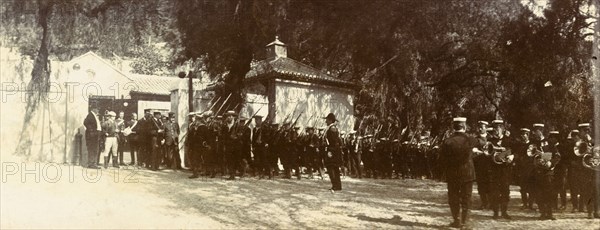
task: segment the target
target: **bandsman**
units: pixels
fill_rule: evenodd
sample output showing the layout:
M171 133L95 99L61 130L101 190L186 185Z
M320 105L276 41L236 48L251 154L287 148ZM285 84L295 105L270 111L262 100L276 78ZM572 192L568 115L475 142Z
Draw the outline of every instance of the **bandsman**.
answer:
M476 136L477 144L476 148L473 151L479 154L473 158L476 176L477 190L480 197L481 204L480 209L485 209L489 208L490 190L490 173L492 161L491 156L489 152L490 145L487 139L488 137L487 129L489 124L487 121L478 121L478 127Z
M505 129L504 121L500 120L494 120L492 123L493 127L493 131L490 136L489 139L492 155L492 161L489 180L490 182L490 202L493 213L493 218L498 219L500 210L502 218L507 219L511 219L507 212L508 203L510 199L510 186L512 175L512 168L514 157L510 149L511 143L510 137Z

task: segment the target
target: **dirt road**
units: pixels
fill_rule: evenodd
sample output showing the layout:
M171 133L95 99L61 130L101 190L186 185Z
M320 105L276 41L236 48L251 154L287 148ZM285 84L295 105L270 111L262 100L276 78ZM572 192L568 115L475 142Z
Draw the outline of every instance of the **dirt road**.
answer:
M210 228L319 229L372 229L376 228L395 229L420 229L443 228L450 222L449 209L446 200L445 184L426 180L403 180L343 179L344 191L332 194L326 190L330 187L328 179L300 180L261 180L251 178L229 181L219 178L201 178L190 180L187 172L165 170L157 172L131 169L85 170L80 167L66 166L39 166L39 182L35 181L37 176L32 173L24 175L22 166L18 165L17 172L3 163L1 194L1 228L78 228ZM513 188L510 210L514 220L492 220L490 211L473 211L473 228L478 229L514 229L518 228L533 229L600 229L600 219L587 220L584 213L558 212L556 221L539 221L535 212L520 210L517 189ZM35 166L31 163L24 166L34 172ZM474 195L474 207L478 204Z

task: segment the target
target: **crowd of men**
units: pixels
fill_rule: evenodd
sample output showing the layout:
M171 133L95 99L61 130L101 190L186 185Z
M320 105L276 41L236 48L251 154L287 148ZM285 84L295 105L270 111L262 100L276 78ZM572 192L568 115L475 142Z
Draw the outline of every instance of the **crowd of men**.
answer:
M155 171L159 170L160 164L173 169L181 169L181 161L178 150L179 126L175 120L175 115L172 111L165 116L159 112L152 113L151 109L146 109L142 118L138 120L137 113L132 113L128 122L124 118L124 112L119 112L118 116L114 111L107 111L103 118L98 113L98 108L92 108L90 112L84 121L84 125L86 128L86 142L88 153L88 168L100 169L99 164L102 156L104 161L103 168L107 168L112 159L112 166L118 168L125 165L123 154L126 147L129 148L131 162L127 165L135 166L139 168L146 168Z
M473 183L476 183L481 203L481 209L492 209L494 218L512 219L507 209L510 198L510 184L517 184L520 188L522 208L536 210L535 203L540 214L539 220L554 220L553 211L567 208L567 190L569 190L572 204L572 212L583 212L587 209L588 219L600 218L599 208L600 197L598 179L600 168L600 148L594 146L589 123L581 123L565 137L555 130L546 133L544 123L533 124L532 129L522 127L515 138L505 128L504 120L495 120L491 122L492 128L487 128L490 124L486 121L479 121L476 134L466 134L466 118L459 117L453 120L454 134L444 140L440 148L440 160L448 185L448 196L453 220L451 227L461 227L468 223L468 219Z
M212 112L190 113L188 132L184 136L186 152L186 160L179 157L179 126L175 121L173 112L164 117L160 112L145 111L145 115L140 119L133 113L129 121L123 120L123 113L108 112L106 121L98 122L97 111L93 109L85 122L89 150L93 160L94 137L103 142L104 168L108 166L111 154L114 168L123 163L123 146L127 143L131 150L132 165L158 171L160 166L181 170L182 161L191 168L192 174L189 178L225 176L230 180L242 177L274 178L280 176L287 179L319 176L322 180L324 171L328 173L332 181L332 191L341 190L340 175L358 178L407 178L432 179L448 182L449 198L454 221L452 225L458 227L467 222L472 186L476 183L482 209L490 209L494 218L512 219L507 210L510 197L510 185L519 185L523 209L538 210L542 220L554 220L553 211L567 208L567 190L569 194L573 212L588 212L588 218L600 218L598 210L598 188L595 184L600 156L592 153L593 145L589 123L578 124L578 128L564 135L554 130L546 132L544 124L535 124L530 128L521 128L518 135L512 135L506 130L504 120L477 121L477 128L468 134L464 125L455 126L455 133L448 132L442 139L430 138L427 132L411 136L397 127L371 129L346 132L338 130L334 114L328 114L325 127L306 126L301 131L296 121L284 120L282 124L263 121L263 117L256 115L249 119L239 116L233 111L229 111L220 116L215 116ZM97 169L98 161L91 161L89 166ZM462 118L453 122L461 125L467 120Z

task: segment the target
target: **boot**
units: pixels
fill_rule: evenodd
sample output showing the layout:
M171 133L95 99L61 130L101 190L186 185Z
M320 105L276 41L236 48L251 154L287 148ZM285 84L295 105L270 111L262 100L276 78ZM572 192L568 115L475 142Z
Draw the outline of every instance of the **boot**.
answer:
M502 217L505 219L512 219L507 213L507 203L503 203L501 206Z
M301 180L301 172L299 167L296 167L296 171L295 175L296 173L295 177L296 176L298 180Z
M468 211L463 209L461 213L461 221L462 226L468 226L469 219L469 215Z
M527 193L523 192L521 192L522 208L520 209L527 209L528 205Z
M481 194L480 197L481 201L481 205L480 210L483 210L487 208L488 204L488 198L487 194Z
M118 157L114 156L112 158L113 163L113 167L118 168L120 168L118 162L117 163L117 158Z
M462 224L459 218L457 217L458 218L454 218L454 220L450 225L450 227L455 228L461 228L462 226Z
M498 205L496 204L492 204L493 215L493 219L497 219L499 218L499 214Z
M109 161L109 157L104 157L104 168L107 169Z

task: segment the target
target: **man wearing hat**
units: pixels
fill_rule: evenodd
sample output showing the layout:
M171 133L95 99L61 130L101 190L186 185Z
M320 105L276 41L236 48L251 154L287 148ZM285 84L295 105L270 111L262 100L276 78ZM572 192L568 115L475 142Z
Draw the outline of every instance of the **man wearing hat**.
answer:
M181 165L181 161L179 156L178 145L178 138L180 133L179 126L175 119L175 115L173 112L169 112L168 120L164 123L165 131L165 137L164 150L166 153L168 167L174 170L178 169Z
M150 157L152 152L151 137L150 130L152 126L154 126L152 114L151 109L144 109L144 116L138 121L138 125L132 129L132 131L138 133L138 143L139 147L138 160L138 166L143 167L150 168Z
M558 151L561 156L561 160L557 164L555 168L555 199L553 199L553 208L562 210L566 209L567 201L566 193L567 187L567 172L570 162L568 158L570 156L569 151L573 151L572 145L562 138L559 131L551 131L549 135L555 135L557 143L556 143ZM559 197L560 199L560 207L559 204Z
M532 156L528 156L528 149L531 144L529 136L530 136L530 129L526 128L520 128L520 135L513 143L512 149L515 156L515 169L517 177L517 183L520 187L520 191L522 204L522 209L529 209L533 210L534 196L534 174L533 170L534 160Z
M225 120L221 131L220 142L222 139L223 148L223 152L225 163L228 167L229 175L228 180L234 180L238 168L241 172L240 162L238 161L240 158L240 134L238 131L239 128L237 123L235 121L237 114L233 111L228 111L224 114Z
M358 151L358 138L354 135L356 135L356 131L354 130L350 131L346 142L347 148L348 149L350 158L349 159L349 166L350 172L353 177L358 177L359 179L361 174L360 161L360 151Z
M249 123L245 117L240 117L238 125L238 132L240 147L240 152L237 161L240 162L241 172L241 177L244 177L246 174L246 170L250 167L255 168L252 160L251 147L251 135L252 131L250 127L248 127Z
M131 166L135 166L136 162L136 157L139 153L139 149L140 149L138 140L139 140L138 134L134 131L138 125L138 118L137 113L133 113L131 114L131 118L130 120L126 122L126 126L125 130L129 133L128 136L126 136L129 147L131 161L129 165Z
M304 145L306 150L305 155L306 161L306 165L309 176L309 178L313 179L313 172L318 171L320 177L322 178L322 174L320 165L322 164L318 162L321 160L319 153L319 138L315 132L314 127L308 126L306 129L306 135L304 139Z
M581 199L586 206L588 214L588 219L600 218L600 186L598 177L599 177L598 173L595 169L583 166L581 173L581 178L579 178L579 182L583 185L580 192L581 194ZM583 123L578 125L579 127L579 131L580 141L576 145L574 151L579 155L583 157L584 155L588 154L592 156L597 156L598 152L598 147L594 147L593 139L591 133L590 123ZM583 158L582 160L582 166L583 164Z
M578 145L582 142L579 133L579 129L573 129L570 134L571 138L569 146L571 146L565 156L564 160L569 161L568 178L569 187L571 200L573 208L571 212L584 212L585 206L584 200L582 198L582 192L585 186L580 180L585 177L585 172L584 168L582 164L582 158L583 154L579 152Z
M340 175L340 169L342 162L341 144L342 142L340 138L339 131L336 124L336 119L334 113L330 113L324 118L326 123L327 127L324 131L323 142L324 143L325 163L332 185L330 192L338 191L342 190L342 187Z
M120 111L117 115L115 122L117 126L117 130L118 150L118 155L119 165L123 166L125 165L123 160L124 156L123 156L125 145L127 142L127 140L123 133L124 129L125 129L126 123L124 119L124 112Z
M493 130L489 138L491 144L492 160L490 178L490 202L493 213L493 218L498 219L500 210L502 218L507 219L511 219L507 212L508 207L508 203L510 199L510 185L512 177L512 163L514 159L514 156L511 151L511 140L504 128L504 122L501 120L495 120L492 122Z
M99 119L99 108L95 105L91 107L90 112L87 116L84 121L84 125L86 129L85 132L86 145L88 154L87 161L87 167L89 168L96 169L100 168L97 165L97 159L99 155L100 140L100 136L102 132L101 123Z
M558 151L558 133L552 133L549 137L541 142L538 148L542 151L541 155L536 156L534 163L535 171L535 177L536 199L541 215L538 219L542 220L556 220L553 216L553 199L556 197L555 192L555 174L554 170L557 164L561 159L560 153Z
M485 209L489 208L490 190L490 175L492 160L490 154L482 154L489 152L488 135L487 129L489 124L487 121L478 121L478 131L476 135L477 143L477 147L473 151L480 154L473 158L476 175L477 190L480 197L481 203L480 209Z
M104 159L104 168L106 169L108 166L110 154L112 153L112 160L114 168L119 168L117 160L118 149L117 130L117 125L115 121L116 113L110 110L107 115L107 119L102 125L102 131L104 135L105 139L104 149L103 153Z
M471 202L472 187L475 180L475 172L472 158L473 154L472 150L476 147L477 140L465 134L466 128L466 118L462 117L455 117L452 124L454 132L450 137L444 140L441 146L440 155L442 166L446 174L448 194L448 200L453 218L453 222L449 225L455 228L459 228L467 224Z
M153 118L149 119L148 123L149 123L148 127L150 136L150 141L151 151L148 163L152 171L156 171L159 170L159 166L163 157L163 152L161 146L162 141L164 140L164 136L165 132L164 129L164 125L162 121L162 114L155 110Z
M266 155L266 144L265 133L266 127L264 127L262 119L263 117L259 115L255 115L254 118L255 125L252 131L252 144L254 156L254 171L259 177L261 180L266 173L270 171L269 168L269 164L267 164Z

